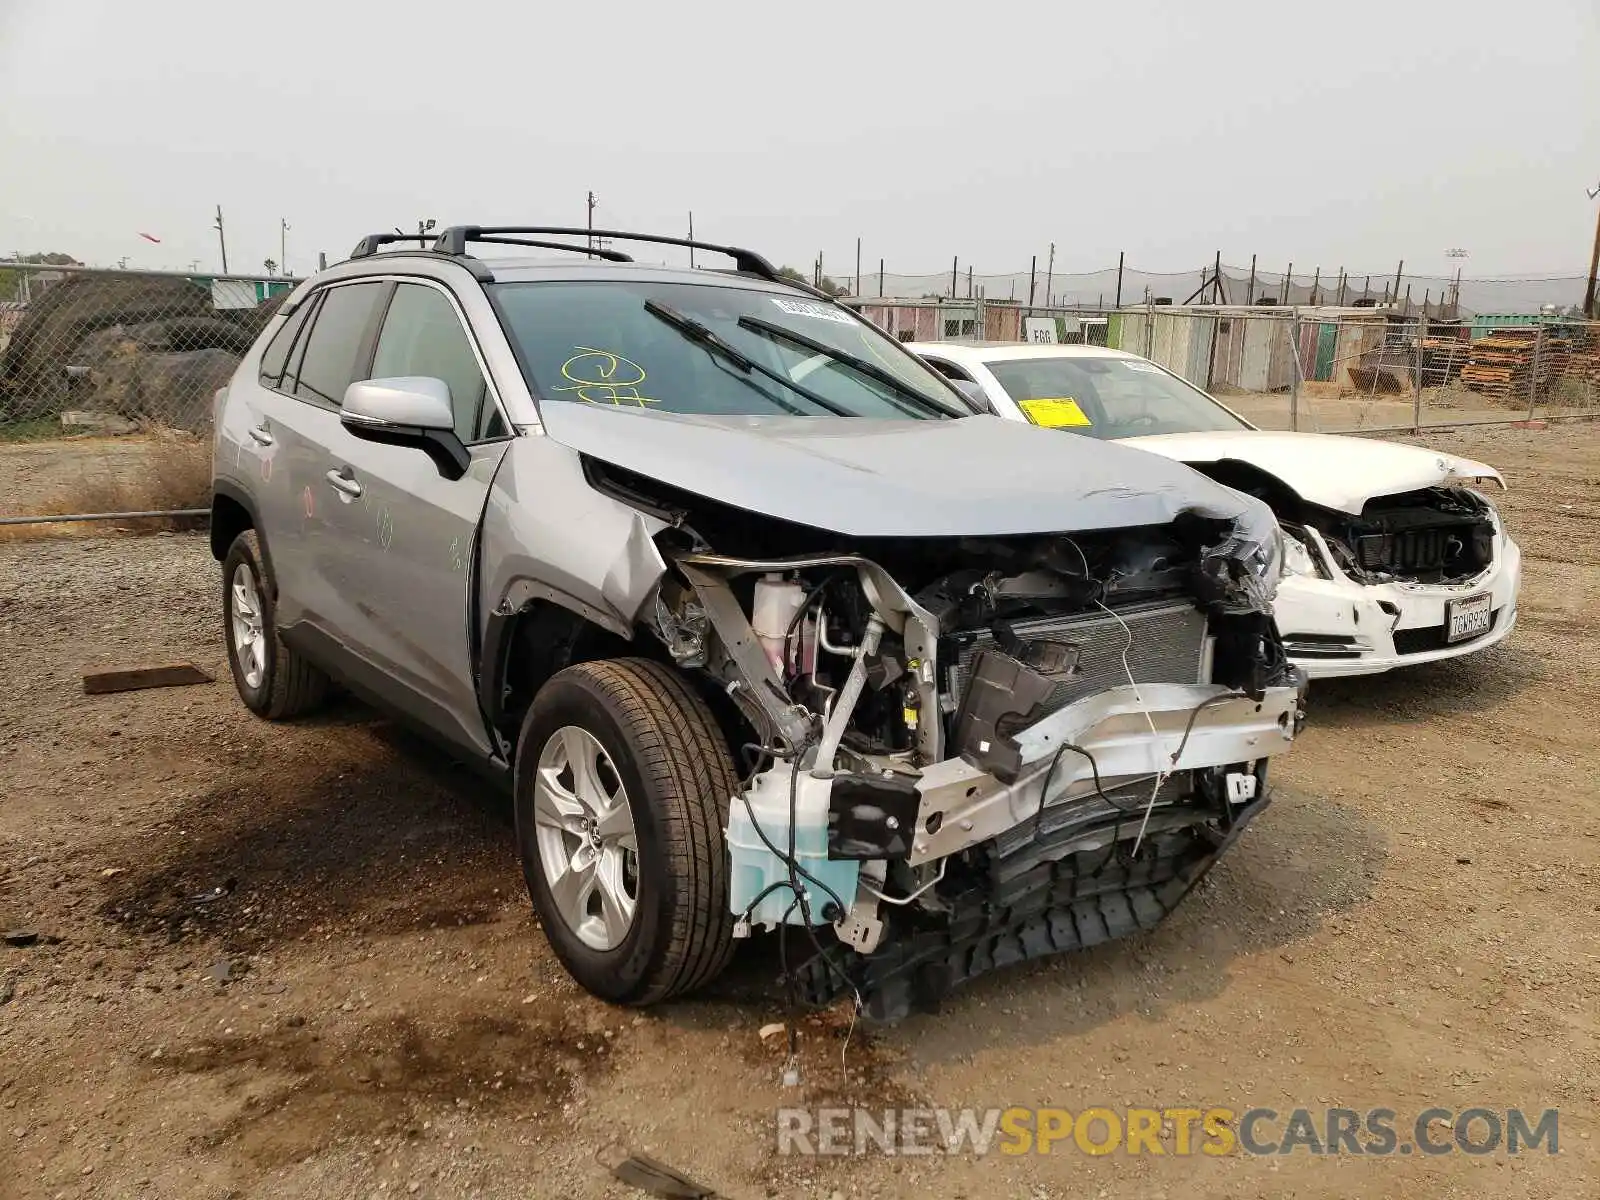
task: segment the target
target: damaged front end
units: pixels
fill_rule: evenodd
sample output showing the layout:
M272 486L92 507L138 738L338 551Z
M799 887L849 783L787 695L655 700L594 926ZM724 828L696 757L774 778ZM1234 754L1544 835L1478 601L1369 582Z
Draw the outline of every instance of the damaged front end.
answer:
M1319 509L1306 504L1293 533L1320 556L1324 554L1343 574L1360 583L1371 585L1399 582L1429 585L1462 583L1480 576L1494 564L1498 527L1493 507L1480 495L1463 487L1437 486L1394 496L1378 497L1368 502L1359 515Z
M1267 802L1266 761L1289 747L1302 719L1303 679L1287 661L1269 613L1284 550L1272 513L1253 501L1234 519L1184 512L1167 525L1002 537L847 537L698 500L680 508L646 487L668 527L655 539L670 569L641 616L680 667L704 672L744 719L746 781L732 800L726 830L737 933L797 924L828 934L798 974L811 1001L853 992L871 1017L887 1021L934 1005L949 989L990 968L1088 945L1158 923ZM638 502L637 482L612 471L592 482Z

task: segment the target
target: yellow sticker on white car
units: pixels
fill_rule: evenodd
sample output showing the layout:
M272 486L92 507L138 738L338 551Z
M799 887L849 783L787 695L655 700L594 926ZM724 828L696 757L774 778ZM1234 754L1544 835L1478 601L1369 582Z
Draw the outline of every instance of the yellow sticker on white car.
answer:
M1092 422L1073 398L1062 397L1058 398L1041 398L1019 401L1018 406L1033 424L1046 428L1089 427Z

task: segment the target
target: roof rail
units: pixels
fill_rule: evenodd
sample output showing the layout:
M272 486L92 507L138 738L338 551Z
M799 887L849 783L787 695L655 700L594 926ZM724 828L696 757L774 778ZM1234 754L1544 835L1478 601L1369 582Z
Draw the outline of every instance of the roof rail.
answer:
M733 257L736 270L775 282L794 283L781 277L769 261L757 252L742 248L660 235L570 227L512 226L452 226L442 231L433 247L436 252L451 255L465 255L468 242L496 241L503 235L548 235L593 238L608 238L698 249ZM582 252L606 256L602 250L585 247L572 247Z
M590 254L609 261L628 263L635 260L626 253L608 248L584 246L541 240L494 236L482 236L468 240L484 243L532 247L576 252L582 254ZM448 253L439 250L437 244L433 248L435 252Z
M375 233L362 237L349 257L353 259L371 256L384 246L398 242L412 242L425 243L434 240L431 234Z

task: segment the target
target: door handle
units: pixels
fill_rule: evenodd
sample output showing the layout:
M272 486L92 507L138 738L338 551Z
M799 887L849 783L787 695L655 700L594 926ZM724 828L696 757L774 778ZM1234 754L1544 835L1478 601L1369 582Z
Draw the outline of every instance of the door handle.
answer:
M363 488L359 481L345 473L349 468L329 470L326 474L327 481L347 499L354 499L362 496Z
M250 427L247 432L253 441L262 446L271 446L274 442L274 438L269 428L263 423L262 425Z

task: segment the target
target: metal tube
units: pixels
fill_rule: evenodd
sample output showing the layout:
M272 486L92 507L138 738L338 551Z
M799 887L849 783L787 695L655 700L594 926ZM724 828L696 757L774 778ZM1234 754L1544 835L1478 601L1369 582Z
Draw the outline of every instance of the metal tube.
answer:
M1416 345L1413 414L1413 434L1420 430L1422 410L1422 388L1424 360L1424 343L1426 335L1426 311L1419 321L1416 330Z
M1532 368L1529 383L1529 397L1528 420L1533 420L1537 402L1544 343L1545 325L1541 322L1536 329L1535 347Z
M1294 366L1291 377L1290 408L1290 423L1291 431L1298 431L1299 425L1300 380L1302 369L1300 358L1299 325L1298 308L1292 312L1290 327L1291 347Z
M102 275L123 274L147 277L177 278L188 280L197 278L237 280L243 282L262 282L282 284L298 277L281 276L226 274L198 271L146 270L148 269L24 263L15 263L8 260L1 260L6 270L18 270L24 274L45 273Z
M0 517L0 526L81 522L90 521L210 516L210 508L165 510L106 513L43 515L36 516Z
M867 665L866 660L877 652L885 627L881 618L874 615L868 619L860 646L855 649L855 661L845 684L833 706L819 745L811 774L815 779L830 779L834 776L833 762L853 711L866 684Z

